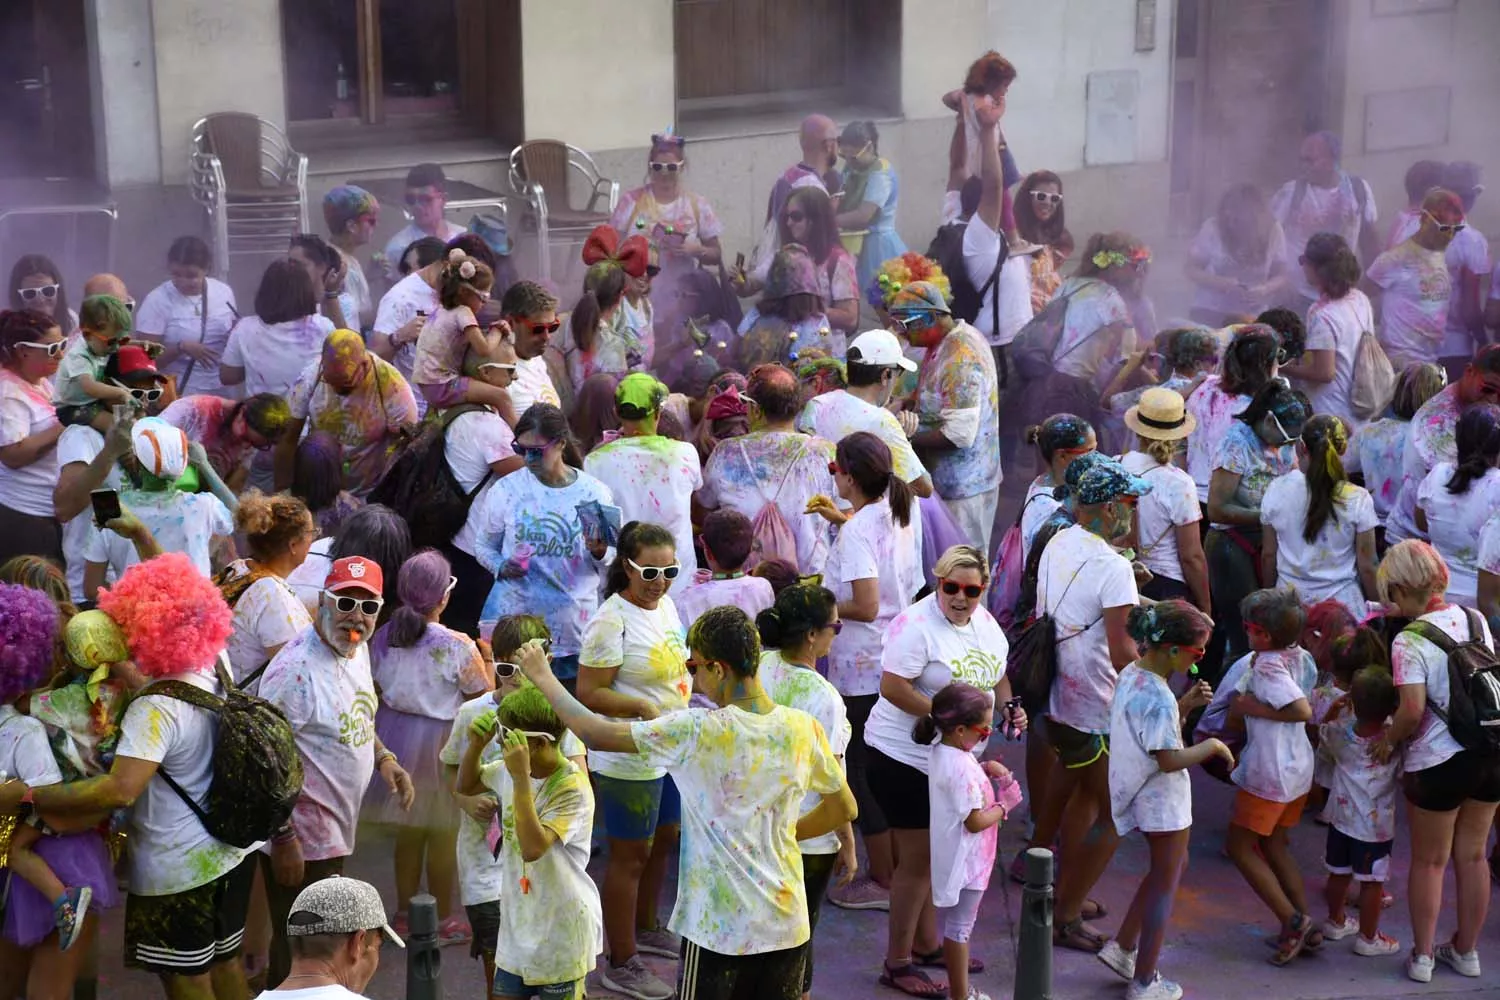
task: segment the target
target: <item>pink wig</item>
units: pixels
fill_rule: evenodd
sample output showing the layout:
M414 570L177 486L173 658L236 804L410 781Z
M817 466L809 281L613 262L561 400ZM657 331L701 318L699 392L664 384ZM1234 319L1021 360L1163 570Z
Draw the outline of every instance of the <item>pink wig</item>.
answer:
M201 574L184 553L168 553L128 568L112 588L99 592L98 606L119 624L137 667L148 677L160 677L183 672L210 673L232 630L232 612L213 583Z
M45 683L52 676L60 618L58 608L45 593L18 585L0 584L0 704L8 704Z

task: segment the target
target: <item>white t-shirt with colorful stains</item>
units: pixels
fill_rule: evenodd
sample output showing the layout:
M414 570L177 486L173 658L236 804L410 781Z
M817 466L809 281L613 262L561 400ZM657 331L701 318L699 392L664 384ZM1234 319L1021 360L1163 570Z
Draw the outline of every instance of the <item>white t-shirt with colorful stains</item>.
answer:
M814 670L786 661L779 650L768 650L761 655L758 676L766 692L777 704L803 711L814 717L822 727L833 753L842 760L853 736L843 698L828 680ZM837 834L833 832L798 843L802 855L822 855L838 853L839 845ZM804 800L801 814L805 815L820 803L820 793L809 791Z
M1177 701L1165 679L1135 663L1120 671L1111 708L1110 725L1109 782L1113 823L1121 837L1137 829L1150 833L1174 832L1192 826L1191 780L1187 771L1164 772L1154 755L1160 751L1184 749Z
M690 583L695 564L691 510L691 495L704 484L697 450L692 445L658 435L623 438L601 445L585 457L583 470L608 486L622 512L622 524L633 520L665 526L674 536L676 557L683 568L669 591L675 595L681 593Z
M580 667L617 668L611 689L622 695L642 699L654 705L660 718L686 708L691 695L691 680L686 668L687 653L685 634L671 598L664 596L654 610L647 611L628 601L622 594L615 594L602 603L583 634ZM667 769L652 764L644 755L597 751L589 755L589 770L621 780L652 780L662 777Z
M810 937L801 855L795 834L806 793L835 794L843 785L842 771L820 724L807 712L780 706L763 716L739 708L691 709L655 720L632 723L632 735L643 759L670 772L681 796L683 827L678 895L670 924L671 930L702 948L724 955L753 955L802 946Z

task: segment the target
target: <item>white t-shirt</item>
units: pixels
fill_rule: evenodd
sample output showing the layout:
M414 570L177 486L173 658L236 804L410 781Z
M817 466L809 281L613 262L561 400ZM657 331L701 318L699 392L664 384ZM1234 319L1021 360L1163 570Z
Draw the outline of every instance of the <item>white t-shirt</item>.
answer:
M496 480L491 475L491 464L514 457L514 433L510 426L496 412L485 410L463 413L451 422L445 435L445 460L460 489L467 494L484 483L484 487L475 496L470 506L471 511L479 507ZM453 540L455 547L472 555L474 547L473 520L467 519Z
M1464 322L1462 311L1462 276L1465 271L1481 278L1490 272L1491 268L1488 240L1481 228L1470 225L1454 236L1443 256L1450 278L1451 290L1445 336L1439 352L1441 357L1458 357L1470 355L1475 348ZM1420 212L1406 211L1392 233L1392 246L1399 244L1417 232L1421 223ZM1492 283L1490 298L1500 298L1500 284Z
M310 617L317 612L321 593L333 563L331 554L334 538L324 537L313 541L305 561L290 573L286 579L288 585L307 611Z
M733 605L743 610L753 623L760 612L772 606L776 600L774 592L768 580L743 574L738 576L690 584L674 601L684 630L711 608L723 605Z
M1380 255L1367 269L1366 278L1382 289L1382 320L1379 338L1393 364L1398 368L1413 362L1436 362L1445 336L1451 281L1443 253L1422 248L1414 242L1407 241Z
M560 406L560 397L552 381L544 357L539 355L532 359L517 359L513 382L507 390L518 419L533 404L539 402Z
M972 810L988 808L995 801L991 782L972 753L939 742L923 751L930 757L925 763L928 774L930 809L930 837L932 902L937 908L957 905L961 891L987 889L995 860L1000 823L977 833L970 832L964 824Z
M1270 210L1283 227L1290 257L1295 258L1303 252L1311 236L1319 232L1334 232L1342 236L1350 248L1358 248L1361 225L1374 225L1378 220L1376 203L1368 182L1340 171L1337 184L1329 189L1294 180L1286 182L1271 199ZM1294 286L1305 299L1316 299L1318 293L1310 286L1299 268L1291 268ZM1293 216L1292 205L1299 182L1305 192ZM1356 180L1364 187L1364 202L1363 213L1354 186Z
M127 829L130 859L130 892L136 895L157 896L173 894L207 884L235 868L252 849L235 848L212 837L175 791L156 775L130 809ZM217 717L212 713L166 695L147 695L134 699L125 710L116 756L158 763L195 801L204 802L212 779ZM220 691L217 681L209 675L193 673L171 677L216 694Z
M1021 559L1024 566L1037 534L1046 523L1062 506L1062 502L1056 499L1054 492L1055 487L1049 476L1043 475L1034 480L1028 487L1021 514L1020 524L1022 549Z
M288 990L281 989L268 990L259 994L256 1000L366 1000L361 994L357 994L338 984L331 984L304 989Z
M724 440L715 448L703 469L703 485L698 494L700 503L707 508L728 508L742 513L753 522L767 503L774 502L796 541L798 565L803 574L822 573L827 560L832 531L825 518L805 513L808 500L819 494L836 497L836 487L827 466L835 457L835 444L821 438L793 432L764 431Z
M1120 672L1111 708L1110 721L1109 785L1113 820L1120 837L1138 829L1150 834L1184 830L1192 825L1191 781L1187 770L1163 772L1155 757L1157 751L1184 749L1177 700L1165 679L1133 662Z
M1313 782L1314 755L1305 724L1245 717L1246 743L1232 778L1233 782L1248 793L1273 802L1290 803L1307 793ZM1295 646L1287 649L1262 652L1255 655L1241 683L1245 691L1269 707L1279 710L1310 696L1311 686L1303 686L1302 681L1317 679L1297 676L1304 673L1302 649Z
M671 930L705 949L724 955L753 955L799 947L810 938L802 865L795 829L806 793L835 794L844 785L841 767L817 721L806 712L780 706L763 716L737 708L689 709L654 720L633 723L630 730L641 755L651 766L669 771L681 797L683 826L677 898L670 924Z
M266 392L285 397L306 367L319 361L323 341L335 329L332 321L317 314L276 324L266 324L254 315L243 317L231 331L222 359L223 365L245 369L244 387L245 396Z
M690 584L695 563L691 503L692 493L703 485L701 466L696 448L692 445L658 435L621 438L596 448L584 458L584 470L609 487L622 513L622 522L639 521L663 525L673 534L677 559L684 569L671 585L670 594L680 594Z
M1117 675L1110 653L1103 617L1106 609L1137 605L1139 598L1130 562L1083 526L1073 525L1055 535L1042 554L1038 572L1038 605L1054 619L1057 640L1057 673L1051 689L1048 718L1086 733L1107 733Z
M246 588L233 607L233 631L230 636L227 650L235 684L244 685L244 679L269 661L269 651L288 643L312 624L312 618L304 605L285 580L272 575L263 577ZM253 695L259 690L259 678L244 689Z
M878 585L878 610L874 622L846 620L829 653L828 678L844 697L878 693L882 653L882 638L888 624L909 605L924 584L920 544L914 528L921 515L913 504L909 522L905 527L896 522L886 498L861 508L840 528L824 571L825 584L840 602L853 600L853 581L875 579Z
M1500 577L1500 513L1496 513L1486 522L1480 531L1478 553L1477 570Z
M905 482L912 483L926 475L926 470L917 456L895 415L885 408L875 406L843 390L837 390L816 396L809 400L796 421L797 429L836 444L852 433L866 431L878 436L891 449L894 473Z
M660 718L686 708L691 695L691 680L686 668L687 652L684 632L671 597L663 597L655 609L648 611L628 601L621 593L604 600L584 631L579 659L580 667L618 668L610 688L623 696L640 698L655 706ZM613 778L629 780L653 780L666 774L665 768L651 765L644 755L596 751L589 756L590 770Z
M1351 289L1343 298L1335 300L1320 299L1309 309L1306 320L1307 350L1333 350L1335 363L1335 378L1329 383L1306 382L1302 385L1313 404L1315 412L1336 414L1354 425L1358 423L1353 413L1351 396L1356 356L1361 336L1364 332L1374 330L1373 312L1368 298L1359 289Z
M63 549L72 599L76 602L84 601L83 582L86 560L85 553L93 524L92 507L88 506L62 526ZM64 430L56 448L57 467L60 471L73 463L91 464L104 448L104 436L88 425L73 425ZM99 489L120 489L124 477L117 463L112 465Z
M1396 817L1397 779L1401 766L1401 754L1395 754L1384 764L1375 763L1370 754L1371 747L1382 737L1358 735L1355 730L1357 722L1351 717L1320 725L1319 753L1331 755L1335 764L1329 793L1327 815L1332 826L1354 840L1374 844L1391 842L1395 837Z
M984 295L979 312L972 323L992 346L1011 344L1019 330L1033 317L1030 289L1030 257L1009 256L1002 266L997 280ZM963 244L963 260L966 273L975 290L984 289L993 275L997 258L1003 249L1002 237L976 213L966 225ZM998 306L999 330L994 329L995 304L993 300L997 292L1000 296Z
M785 661L779 650L768 650L762 653L757 674L765 691L777 704L803 711L817 720L827 738L833 755L843 759L852 737L852 727L847 718L847 708L836 688L815 670ZM835 854L839 849L839 839L834 831L822 836L799 842L799 849L804 856ZM810 790L805 797L801 814L805 815L819 804L822 796Z
M44 381L41 385L30 385L6 368L0 367L0 448L15 444L57 424L51 386ZM0 505L21 513L49 518L54 516L53 493L58 477L57 451L55 447L46 450L31 464L15 470L0 462Z
M1304 605L1330 598L1339 600L1357 620L1364 620L1367 608L1357 575L1356 542L1358 534L1375 529L1379 523L1369 492L1348 482L1339 485L1334 510L1311 543L1303 539L1310 494L1305 474L1297 469L1274 480L1261 500L1260 522L1276 530L1278 584L1295 586Z
M1193 478L1185 471L1173 465L1163 465L1145 452L1132 451L1122 456L1121 463L1131 474L1139 476L1151 484L1152 491L1139 499L1137 507L1139 550L1138 558L1154 575L1172 579L1180 583L1185 582L1178 549L1175 528L1199 523L1203 517Z
M498 860L501 880L499 932L495 956L496 966L521 977L526 984L537 986L582 980L592 971L603 948L602 912L598 888L587 872L596 802L586 772L565 758L554 772L544 779L529 778L535 812L542 828L557 838L538 860L525 861L516 831L514 782L503 761L485 764L480 778L494 793L500 805L502 836ZM523 881L529 883L530 892L520 890Z
M419 311L430 317L435 316L441 308L438 291L425 280L419 270L397 280L380 300L372 330L388 337L417 317ZM414 340L397 347L390 362L410 381L415 360L416 344ZM419 397L419 405L425 401Z
M49 743L47 731L42 721L20 713L13 705L0 705L0 770L10 778L19 780L30 787L41 787L61 783L63 778Z
M969 623L959 629L944 616L934 593L917 602L892 620L883 637L882 671L909 680L917 692L928 699L955 680L967 683L986 693L993 708L995 687L1004 677L1009 647L1003 631L990 613L982 606L975 609ZM915 743L912 732L919 718L902 710L882 696L871 710L864 731L866 744L887 756L926 773L929 761L929 747ZM976 758L985 751L987 740L973 747Z
M1101 279L1074 277L1064 282L1057 294L1068 298L1063 326L1052 355L1056 372L1091 381L1096 389L1102 389L1136 347L1137 338L1130 309L1118 291Z
M204 322L203 296L184 296L170 279L149 292L135 314L133 326L138 333L158 337L169 348L180 349L181 345L201 343L217 357L222 356L231 330L238 318L233 290L225 283L213 278L206 278L207 323ZM220 384L217 363L193 362L191 375L183 382L193 358L183 355L158 370L177 377L177 395L202 394L232 397L232 391Z
M490 670L486 667L473 640L468 636L437 623L428 623L422 635L410 646L397 648L388 645L390 624L381 627L371 642L371 672L384 706L396 711L438 720L451 719L466 700L493 687Z
M212 576L212 542L215 537L232 535L234 531L233 515L221 500L211 493L186 493L171 488L158 492L128 490L121 493L122 506L134 513L149 530L163 552L185 553L204 576ZM101 529L91 524L89 540L85 552L87 562L106 564L116 578L139 559L134 543L108 529Z
M1289 259L1285 233L1279 222L1272 220L1265 257L1258 261L1245 262L1230 253L1224 244L1216 214L1204 221L1190 248L1190 258L1211 275L1234 279L1240 286L1232 290L1193 285L1193 308L1234 316L1255 316L1264 310L1267 303L1249 293L1249 288L1267 283L1273 271L1287 269Z
M1448 657L1440 648L1415 633L1402 630L1392 642L1392 661L1393 679L1397 686L1424 685L1426 689L1426 707L1418 728L1405 744L1403 773L1422 771L1444 763L1463 749L1433 709L1448 710L1451 702ZM1470 625L1465 608L1451 605L1442 609L1422 615L1419 620L1434 624L1456 642L1465 642L1471 638ZM1488 625L1481 616L1477 616L1484 643L1493 651L1494 641Z
M307 861L346 857L353 853L360 804L374 771L376 695L371 675L367 644L362 643L350 658L339 657L313 626L308 628L281 649L262 675L259 696L282 709L292 727L304 770L304 788L291 818Z
M1392 416L1372 421L1357 428L1350 437L1348 449L1344 458L1345 469L1350 474L1360 473L1374 502L1377 515L1383 523L1397 503L1403 482L1402 460L1409 424Z
M1252 397L1241 394L1227 394L1220 387L1220 375L1209 375L1203 384L1188 397L1186 409L1196 420L1196 430L1187 438L1187 468L1197 487L1199 502L1206 505L1218 444L1234 421L1234 416L1248 408Z
M393 235L384 247L383 253L388 280L399 283L401 263L406 250L414 243L429 236L442 240L446 244L467 232L466 228L444 218L437 234L430 234L422 230L413 222L408 223Z
M1475 607L1478 588L1477 578L1481 529L1500 507L1500 469L1490 468L1481 479L1471 481L1467 491L1456 495L1448 491L1447 485L1454 475L1455 467L1451 462L1439 462L1417 488L1417 506L1426 513L1430 541L1448 565L1450 577L1447 593L1448 600Z

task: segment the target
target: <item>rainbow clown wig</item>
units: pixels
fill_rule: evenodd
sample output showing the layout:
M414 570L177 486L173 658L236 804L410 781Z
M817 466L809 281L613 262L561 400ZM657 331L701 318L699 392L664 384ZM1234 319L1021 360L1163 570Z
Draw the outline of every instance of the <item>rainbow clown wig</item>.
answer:
M98 607L120 624L133 660L144 675L155 678L183 672L210 673L232 630L232 612L213 583L198 571L189 557L183 553L168 553L126 569L114 586L99 592Z
M918 253L910 251L882 263L866 291L867 299L872 306L881 309L889 308L893 299L903 286L918 281L927 281L937 286L945 300L951 301L952 291L949 279L936 262Z
M60 614L56 605L45 593L18 585L0 583L0 704L8 705L47 682L54 672Z

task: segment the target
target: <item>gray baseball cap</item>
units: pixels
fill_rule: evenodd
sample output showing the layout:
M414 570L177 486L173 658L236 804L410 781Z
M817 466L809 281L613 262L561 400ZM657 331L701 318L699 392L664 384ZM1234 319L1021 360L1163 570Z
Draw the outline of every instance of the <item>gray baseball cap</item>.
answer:
M397 946L404 948L406 943L387 925L384 905L378 892L372 885L356 879L339 876L333 876L313 883L301 891L291 907L287 930L288 936L306 936L328 934L351 934L358 931L379 929Z

